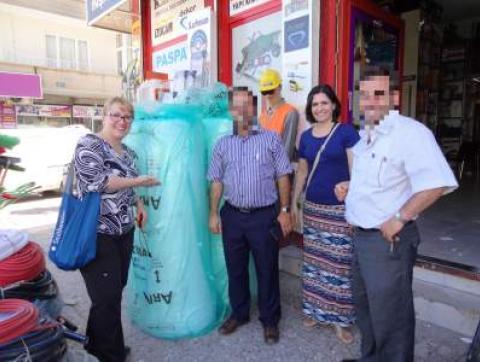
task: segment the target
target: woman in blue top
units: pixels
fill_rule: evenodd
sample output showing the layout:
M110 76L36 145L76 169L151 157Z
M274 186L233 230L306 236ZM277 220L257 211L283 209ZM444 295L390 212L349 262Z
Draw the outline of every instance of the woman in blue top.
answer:
M317 85L308 94L306 109L306 118L313 126L301 135L299 150L299 158L292 201L293 218L297 219L299 207L303 207L304 260L303 265L303 309L305 316L304 325L309 328L319 324L328 324L334 327L338 338L344 343L351 343L354 339L349 327L355 319L352 300L351 287L352 229L345 219L343 202L339 202L334 193L334 187L339 181L349 180L352 157L351 149L359 139L357 131L350 124L340 124L335 128L341 110L339 100L329 85ZM317 153L330 135L330 137L307 185L308 176L311 172ZM299 205L300 194L306 188L304 205Z

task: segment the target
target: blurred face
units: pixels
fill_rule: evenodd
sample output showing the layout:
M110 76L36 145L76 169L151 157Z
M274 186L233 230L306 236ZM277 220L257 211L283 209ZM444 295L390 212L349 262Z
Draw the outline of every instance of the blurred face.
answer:
M278 87L274 89L269 91L265 91L261 92L262 96L265 98L269 105L270 104L274 104L278 102L279 99L280 101L281 95L281 87Z
M104 116L103 123L103 129L102 131L111 137L117 139L122 139L126 136L130 129L131 123L133 119L133 115L128 107L118 103L114 103L111 107L108 113Z
M394 105L398 104L398 92L390 93L390 80L389 76L372 76L363 81L360 82L360 112L364 114L366 122L372 124L380 122L388 112L392 109Z
M253 99L253 95L249 92L245 91L238 91L234 92L230 106L230 111L233 117L234 122L234 126L238 129L248 130L253 123L253 119L256 112Z
M318 93L313 96L311 110L312 114L316 122L321 123L328 122L332 122L333 118L333 112L335 108L335 104L328 98L328 96L323 93Z

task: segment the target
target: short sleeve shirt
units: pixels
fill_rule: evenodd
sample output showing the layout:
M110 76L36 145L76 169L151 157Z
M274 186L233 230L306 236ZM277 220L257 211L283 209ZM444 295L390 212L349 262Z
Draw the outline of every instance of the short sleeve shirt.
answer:
M342 181L346 181L350 180L348 161L346 150L353 147L359 139L359 135L352 125L346 124L340 124L335 131L321 155L320 160L315 170L306 193L306 200L316 203L330 205L341 204L336 197L334 193L334 188L336 184ZM312 127L301 134L299 149L299 157L305 159L308 164L308 174L310 175L316 155L328 136L320 138L315 137L312 132Z
M349 223L365 228L377 228L384 222L390 218L416 193L423 191L442 187L446 187L448 192L454 190L458 185L454 175L435 139L430 130L421 123L410 118L402 116L396 111L391 111L379 125L368 136L367 132L362 133L362 138L353 149L353 158L352 175L348 193L346 199L346 218Z
M261 207L274 204L278 197L276 182L277 178L293 172L284 147L278 135L272 131L259 130L245 137L234 135L224 136L215 145L208 172L208 180L220 182L224 185L224 198L234 206L248 208Z

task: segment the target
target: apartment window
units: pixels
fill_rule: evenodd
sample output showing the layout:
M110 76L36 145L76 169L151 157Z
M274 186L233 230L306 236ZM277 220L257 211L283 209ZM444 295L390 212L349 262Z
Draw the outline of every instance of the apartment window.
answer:
M117 51L117 73L120 75L124 74L123 73L123 56L122 51Z
M74 69L87 71L89 68L89 62L88 45L87 41L74 39L55 35L47 34L46 37L46 62L48 67L56 67L66 69Z
M75 40L67 38L61 37L59 43L60 47L60 59L61 67L65 69L76 69L76 61Z
M117 60L117 72L119 75L123 75L132 59L132 44L131 35L125 34L116 34Z
M116 47L118 48L122 47L123 43L122 35L121 33L117 33L116 36Z
M57 49L57 40L55 36L50 35L46 35L46 58L47 66L50 67L57 67L57 56L58 58Z
M80 70L84 70L84 71L88 70L88 46L86 41L83 41L79 40L77 44L78 44L78 69Z

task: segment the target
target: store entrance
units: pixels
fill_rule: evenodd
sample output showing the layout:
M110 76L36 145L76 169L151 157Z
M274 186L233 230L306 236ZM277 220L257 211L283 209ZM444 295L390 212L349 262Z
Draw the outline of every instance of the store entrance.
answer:
M419 219L419 226L422 237L422 243L419 249L421 255L433 260L437 259L474 272L480 272L480 34L480 2L435 0L434 2L425 2L424 7L419 10L420 23L416 107L416 118L426 124L434 133L437 140L449 163L457 176L460 186L455 192L442 198Z
M480 0L451 1L447 0L426 0L408 1L386 0L351 0L343 3L342 55L340 73L344 88L340 92L345 111L344 118L361 128L363 124L361 115L358 111L358 81L362 79L366 69L377 67L389 73L394 84L401 83L401 113L422 122L431 130L459 181L460 189L443 197L419 218L418 223L422 239L419 249L420 259L472 272L478 277L480 273Z

